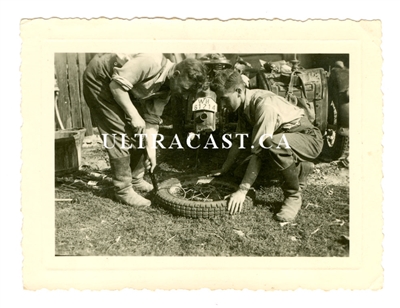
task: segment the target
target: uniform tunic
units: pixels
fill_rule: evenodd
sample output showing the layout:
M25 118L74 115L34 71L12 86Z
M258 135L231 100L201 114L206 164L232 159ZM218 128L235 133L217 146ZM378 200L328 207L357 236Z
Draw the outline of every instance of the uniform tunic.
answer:
M245 94L245 102L239 107L238 114L239 118L236 133L251 133L251 151L253 155L257 155L263 158L270 157L277 168L281 170L285 169L297 161L307 161L315 159L322 152L323 141L321 133L318 128L313 126L309 121L305 115L304 110L290 103L283 98L269 91L263 90L247 90ZM272 146L268 149L264 149L260 144L260 137L263 141L264 136L272 136ZM290 148L286 148L285 144L281 142L278 150L278 145L283 136L284 133ZM263 142L265 148L267 142Z
M136 108L145 121L152 124L159 124L162 122L161 117L165 106L168 102L170 93L168 82L168 78L172 71L174 64L168 60L161 54L126 54L122 55L112 54L99 54L92 59L85 71L83 79L83 91L85 99L90 109L94 120L101 134L106 134L110 136L107 139L107 150L111 158L116 158L131 155L128 149L132 144L135 148L133 137L135 133L125 113L115 100L110 89L110 84L112 80L120 85L129 95ZM125 149L121 147L121 134L127 134L127 139L125 141ZM116 134L114 144L113 134Z

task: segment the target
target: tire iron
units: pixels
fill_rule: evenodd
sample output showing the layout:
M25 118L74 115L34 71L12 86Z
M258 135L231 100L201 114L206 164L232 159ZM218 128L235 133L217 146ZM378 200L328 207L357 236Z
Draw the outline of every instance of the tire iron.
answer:
M154 172L149 171L149 173L148 171L153 187L154 187L154 191L157 192L158 190L158 183L155 176Z
M148 173L151 180L152 184L154 188L154 192L157 192L158 190L158 183L155 176L154 172L157 168L157 166L156 166L153 172L150 170L148 170ZM146 147L146 153L145 151L147 158L149 158L148 152Z

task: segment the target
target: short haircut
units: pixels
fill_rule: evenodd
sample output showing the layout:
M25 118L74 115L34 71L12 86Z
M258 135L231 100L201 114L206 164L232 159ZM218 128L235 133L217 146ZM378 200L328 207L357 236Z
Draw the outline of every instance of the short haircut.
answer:
M186 73L190 79L194 80L195 81L200 84L202 84L206 81L207 75L207 69L203 62L199 60L191 58L187 58L180 62L176 65L176 69L180 71L180 72L184 74Z
M215 76L210 86L211 90L215 91L218 95L225 93L225 92L233 87L243 86L243 81L239 72L235 70L231 69L227 69L223 70L217 71Z

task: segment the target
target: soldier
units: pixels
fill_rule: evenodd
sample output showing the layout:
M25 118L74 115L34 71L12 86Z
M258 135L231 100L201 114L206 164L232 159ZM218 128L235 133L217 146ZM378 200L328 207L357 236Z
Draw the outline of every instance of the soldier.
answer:
M284 180L282 188L284 195L284 200L280 212L274 215L275 219L281 221L294 221L302 203L301 192L306 186L307 175L311 172L313 165L310 161L316 158L322 150L323 140L320 130L313 126L305 115L304 110L293 105L281 97L269 91L256 89L250 90L246 88L239 72L232 70L225 70L217 73L211 86L216 93L220 103L232 111L238 111L239 118L236 132L240 134L251 133L251 156L244 176L238 190L229 196L228 207L230 214L240 212L247 193L255 181L262 166L262 160L266 158L270 159L277 170L282 173ZM229 171L234 164L239 152L239 138L237 138L230 149L228 156L221 169L212 172L211 176L219 176Z
M196 92L202 85L206 78L206 69L200 60L186 59L176 65L161 54L98 54L89 63L83 78L83 93L92 115L101 135L109 156L116 199L123 203L133 206L149 206L151 202L136 193L133 189L149 192L154 187L143 179L145 167L144 150L140 150L133 135L144 133L150 139L157 134L159 126L162 122L161 115L172 94L177 94L185 98L191 93ZM155 148L147 146L150 167L152 172L156 164L156 157ZM151 140L146 144L151 145Z

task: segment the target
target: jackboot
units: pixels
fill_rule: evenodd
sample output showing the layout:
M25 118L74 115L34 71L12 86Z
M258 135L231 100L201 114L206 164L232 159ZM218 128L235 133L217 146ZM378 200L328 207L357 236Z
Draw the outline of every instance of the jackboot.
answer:
M144 192L149 192L153 190L154 189L153 185L149 183L145 180L143 178L143 176L139 178L132 178L132 186L134 190Z
M297 166L294 162L291 166L281 171L284 178L284 185L283 183L282 188L284 195L284 199L282 207L279 213L274 215L274 219L285 222L290 222L294 220L297 214L300 209L302 204L302 200L301 193L299 185L299 167L295 167Z
M151 201L142 197L133 190L131 182L132 180L132 175L130 165L130 156L125 157L117 158L110 158L110 162L113 179L113 183L115 191L115 196L117 200L125 204L133 206L151 206Z
M310 173L311 174L312 173L314 168L314 164L312 162L304 161L302 162L300 162L298 166L299 170L299 185L300 191L304 191L306 189L307 185L307 179Z
M142 150L133 150L135 151L130 151L131 154L130 159L130 165L132 172L132 188L137 191L148 192L152 191L154 189L153 185L144 180L145 169L144 165L145 159L144 151Z

